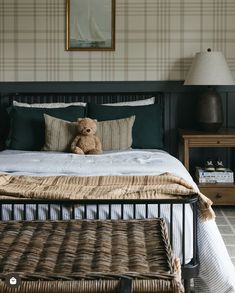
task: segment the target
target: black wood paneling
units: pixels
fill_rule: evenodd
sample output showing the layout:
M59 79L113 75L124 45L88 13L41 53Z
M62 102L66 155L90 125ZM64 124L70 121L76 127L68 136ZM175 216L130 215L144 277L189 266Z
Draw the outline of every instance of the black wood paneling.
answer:
M19 93L69 93L73 94L90 93L148 93L161 92L164 94L165 106L165 128L166 134L165 139L168 151L174 155L177 155L178 151L178 128L197 129L197 126L195 120L195 106L197 101L197 97L204 88L205 87L191 86L184 86L182 81L126 81L121 81L119 82L0 82L0 95ZM224 112L224 126L226 127L235 128L235 86L228 86L226 87L219 87L217 88L222 97ZM211 154L217 157L217 154L214 155L215 150L195 150L195 155L191 154L195 165L200 164L200 159L203 160ZM228 155L225 156L228 152L222 152L222 156L226 157L225 160L228 161Z

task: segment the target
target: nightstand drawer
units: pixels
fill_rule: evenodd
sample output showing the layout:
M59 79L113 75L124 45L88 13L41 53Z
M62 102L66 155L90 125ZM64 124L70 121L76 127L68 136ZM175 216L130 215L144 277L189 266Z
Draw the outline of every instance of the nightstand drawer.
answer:
M189 139L189 147L233 147L235 144L235 139L233 138L229 138L225 137L221 138L212 138L208 137L204 139L194 137L194 138Z
M211 186L211 187L207 185L205 186L199 186L201 192L205 195L212 200L214 205L235 205L235 185L231 184L230 184L226 186Z

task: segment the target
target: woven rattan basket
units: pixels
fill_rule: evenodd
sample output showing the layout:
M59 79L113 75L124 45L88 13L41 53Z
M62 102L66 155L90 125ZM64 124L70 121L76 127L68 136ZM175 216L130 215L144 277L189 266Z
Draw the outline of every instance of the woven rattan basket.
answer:
M59 293L74 292L90 293L119 292L150 292L184 292L180 279L179 266L173 257L167 236L165 223L163 219L151 219L147 220L84 220L62 221L28 221L0 222L0 291L5 293L12 292L40 293L53 292ZM19 287L13 289L6 284L5 279L8 274L14 272L21 276L21 283Z

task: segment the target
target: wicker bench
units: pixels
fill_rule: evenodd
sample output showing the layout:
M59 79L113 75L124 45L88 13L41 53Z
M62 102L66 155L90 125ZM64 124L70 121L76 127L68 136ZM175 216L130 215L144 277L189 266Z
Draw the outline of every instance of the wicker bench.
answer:
M162 218L142 220L84 220L62 221L18 221L0 222L0 292L24 292L28 293L65 292L99 293L110 292L137 292L141 293L148 292L184 292L180 277L180 265L173 257L167 236L165 223ZM8 274L13 272L17 273L22 280L20 286L14 290L6 284L5 279Z

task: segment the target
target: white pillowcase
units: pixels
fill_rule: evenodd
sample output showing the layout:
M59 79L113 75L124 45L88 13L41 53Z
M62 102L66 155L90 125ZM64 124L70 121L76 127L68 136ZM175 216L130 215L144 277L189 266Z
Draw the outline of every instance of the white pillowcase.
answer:
M13 101L13 105L16 106L20 107L35 108L63 108L71 106L86 106L86 103L82 102L63 103L35 103L31 104L19 102L17 101Z
M152 98L140 100L134 101L121 102L113 103L103 104L101 105L112 106L139 106L150 105L155 103L155 97L150 97Z
M59 103L32 103L32 104L20 102L14 100L13 103L14 106L32 108L64 108L70 106L82 106L86 107L86 104L88 104L84 102L80 102L64 103L65 102ZM139 106L150 105L155 103L155 97L150 97L152 98L134 101L121 102L113 103L103 104L101 105L116 106Z

